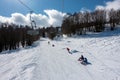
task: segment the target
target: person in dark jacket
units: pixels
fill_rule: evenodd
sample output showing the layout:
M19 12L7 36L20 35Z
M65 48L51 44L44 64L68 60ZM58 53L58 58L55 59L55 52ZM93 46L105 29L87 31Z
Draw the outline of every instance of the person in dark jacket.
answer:
M81 55L81 57L77 60L79 61L83 61L84 59L83 55Z
M87 58L84 58L83 62L85 63L89 62L87 60Z
M48 43L49 44L50 44L49 40Z
M52 48L53 47L56 45L52 44Z

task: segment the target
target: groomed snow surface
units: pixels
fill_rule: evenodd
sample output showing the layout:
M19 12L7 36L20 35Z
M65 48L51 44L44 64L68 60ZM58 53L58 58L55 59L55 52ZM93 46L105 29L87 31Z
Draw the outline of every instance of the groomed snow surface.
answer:
M80 36L79 37L75 36L71 38L65 38L58 40L51 41L52 40L42 38L38 41L34 43L33 47L29 47L25 49L22 48L17 50L11 51L5 51L0 54L0 80L120 80L120 28L118 27L115 31L111 31L86 35ZM78 60L78 59L82 54L85 58L86 56L88 60L91 64L87 65L86 66L81 64ZM69 54L66 48L69 47L72 54ZM50 41L50 45L49 43L48 45L48 41ZM51 45L55 45L54 47Z

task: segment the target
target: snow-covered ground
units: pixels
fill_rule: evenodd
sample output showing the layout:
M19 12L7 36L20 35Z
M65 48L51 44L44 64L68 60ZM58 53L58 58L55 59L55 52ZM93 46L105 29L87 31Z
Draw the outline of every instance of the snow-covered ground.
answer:
M52 41L51 41L47 39L40 39L39 41L35 42L34 47L32 47L25 49L18 49L20 50L1 52L5 54L0 54L0 80L120 80L120 28L118 28L118 29L114 31L104 32L97 34L93 34L72 38L65 38L60 40ZM85 66L81 64L78 60L78 59L81 55L81 54L85 56L91 64ZM73 54L69 54L67 50L66 49L68 46ZM56 46L52 47L52 45L53 44ZM48 41L50 41L50 44L48 44Z

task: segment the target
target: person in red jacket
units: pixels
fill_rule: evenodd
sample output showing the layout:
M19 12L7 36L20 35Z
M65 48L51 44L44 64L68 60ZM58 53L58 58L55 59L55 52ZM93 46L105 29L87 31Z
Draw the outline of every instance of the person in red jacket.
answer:
M66 48L69 53L70 51L70 49L68 47Z
M70 53L70 49L68 47L66 48L69 53Z

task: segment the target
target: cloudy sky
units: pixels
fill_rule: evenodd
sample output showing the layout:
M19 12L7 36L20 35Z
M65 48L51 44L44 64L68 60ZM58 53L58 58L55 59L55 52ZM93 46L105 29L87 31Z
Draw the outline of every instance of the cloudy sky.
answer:
M88 10L92 11L99 8L100 9L109 9L113 8L117 10L118 9L120 9L120 0L25 0L20 0L21 1L31 9L35 12L32 14L32 18L36 21L37 25L37 26L42 27L44 26L45 27L52 25L55 26L60 26L62 22L63 16L67 13L72 13L81 11ZM29 12L30 10L25 6L20 3L19 0L4 0L0 0L0 22L5 22L19 24L28 25L30 24L29 17ZM64 5L63 2L63 1L64 1Z

